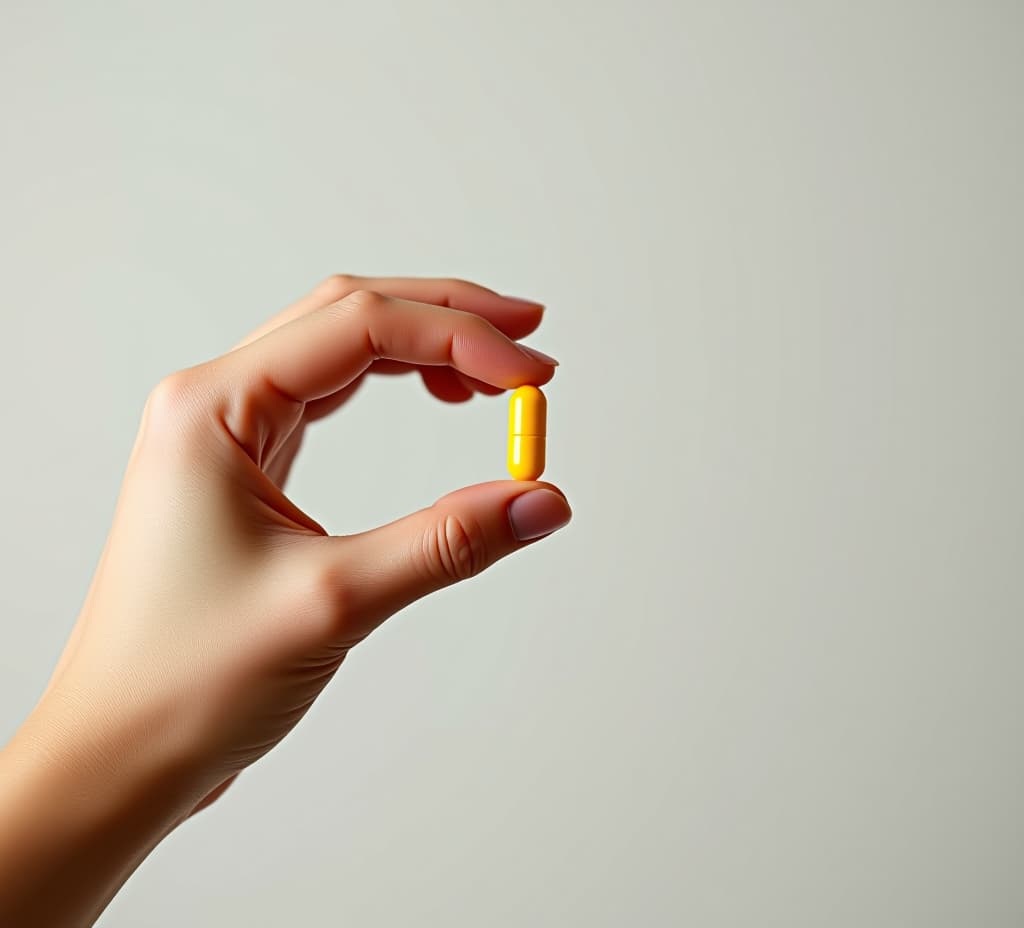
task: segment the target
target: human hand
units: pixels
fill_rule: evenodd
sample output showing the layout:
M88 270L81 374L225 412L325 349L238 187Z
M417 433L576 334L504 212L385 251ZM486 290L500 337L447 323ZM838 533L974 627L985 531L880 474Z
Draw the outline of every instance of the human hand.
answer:
M571 512L561 493L547 484L500 480L458 490L418 513L361 534L335 538L287 498L282 489L306 425L346 401L368 373L418 370L431 392L448 402L551 379L555 362L515 342L538 326L543 309L459 280L330 278L226 355L162 380L149 398L118 501L113 526L78 622L29 725L32 741L65 744L71 762L113 776L127 769L173 771L164 831L217 797L236 774L276 745L305 713L349 652L386 618L423 595L476 574L502 557L567 524Z

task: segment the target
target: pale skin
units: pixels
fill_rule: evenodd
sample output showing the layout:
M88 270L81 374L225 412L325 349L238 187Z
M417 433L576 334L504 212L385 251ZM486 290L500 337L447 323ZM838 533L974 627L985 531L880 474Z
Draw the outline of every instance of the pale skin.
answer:
M538 327L544 307L464 281L411 278L380 279L338 275L323 282L220 358L164 378L148 397L107 542L77 622L39 703L0 754L0 925L90 926L146 855L181 823L219 798L239 773L279 743L309 708L353 647L396 611L435 590L475 575L491 564L564 526L572 515L562 492L548 483L501 480L464 488L407 517L357 535L333 537L283 493L306 427L349 400L368 374L418 371L429 391L447 403L552 379L556 361L517 342Z

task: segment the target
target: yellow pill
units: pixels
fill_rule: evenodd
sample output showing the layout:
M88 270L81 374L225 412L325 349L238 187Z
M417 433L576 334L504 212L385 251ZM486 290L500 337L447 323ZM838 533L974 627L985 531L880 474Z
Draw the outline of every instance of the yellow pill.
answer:
M513 391L510 402L509 429L507 464L510 475L516 480L536 480L543 472L545 464L546 426L546 397L536 386L524 385Z

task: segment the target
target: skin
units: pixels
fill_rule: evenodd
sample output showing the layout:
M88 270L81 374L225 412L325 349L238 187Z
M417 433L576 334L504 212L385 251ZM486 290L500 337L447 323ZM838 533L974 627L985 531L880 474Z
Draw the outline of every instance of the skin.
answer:
M499 480L458 490L417 513L364 533L334 538L282 492L307 426L349 401L367 375L418 372L432 394L449 403L551 379L556 362L518 344L541 320L543 306L463 281L330 277L222 357L163 379L148 398L107 541L82 611L41 699L0 755L0 925L90 926L145 856L178 825L219 798L242 770L274 747L303 716L351 650L385 619L422 596L469 577L567 523L571 513L562 493L549 484Z

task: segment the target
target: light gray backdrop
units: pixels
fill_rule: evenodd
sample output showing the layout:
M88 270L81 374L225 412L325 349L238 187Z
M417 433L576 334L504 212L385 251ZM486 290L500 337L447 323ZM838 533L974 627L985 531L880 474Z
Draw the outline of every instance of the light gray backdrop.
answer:
M548 319L532 343L563 360L551 390L549 477L565 487L577 517L566 532L404 613L359 648L293 736L151 856L102 919L102 925L601 926L1005 926L1024 920L1023 554L1024 17L1020 3L437 2L141 3L7 1L0 7L2 354L0 736L6 738L35 701L74 619L100 548L145 393L162 374L213 355L329 272L459 275L549 302ZM294 477L293 496L335 532L362 529L428 503L452 487L503 476L504 400L442 408L409 378L371 384L352 407L315 431Z

